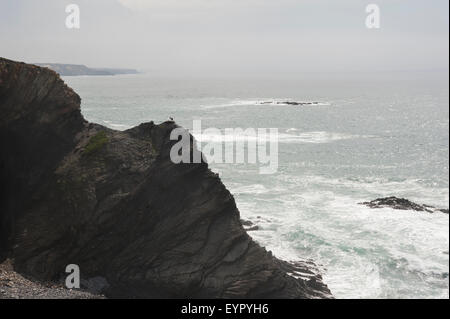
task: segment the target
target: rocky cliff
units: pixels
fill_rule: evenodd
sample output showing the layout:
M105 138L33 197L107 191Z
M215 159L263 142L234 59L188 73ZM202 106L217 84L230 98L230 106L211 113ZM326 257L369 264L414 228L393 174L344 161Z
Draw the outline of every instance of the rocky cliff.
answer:
M62 81L56 73L46 68L0 59L0 245L1 259L10 258L16 271L45 281L61 279L68 264L79 264L83 278L102 277L108 282L107 297L169 298L173 297L208 298L324 298L332 296L319 276L311 273L305 264L292 265L278 260L252 240L243 229L234 199L216 175L209 170L207 164L173 164L168 157L173 142L168 137L176 124L169 122L158 125L146 123L124 132L116 131L85 121L80 112L80 97Z

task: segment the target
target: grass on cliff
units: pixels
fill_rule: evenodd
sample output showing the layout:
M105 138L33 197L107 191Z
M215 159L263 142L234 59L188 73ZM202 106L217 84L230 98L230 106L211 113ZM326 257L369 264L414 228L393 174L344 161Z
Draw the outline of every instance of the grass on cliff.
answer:
M90 155L95 153L104 147L108 142L109 141L106 132L102 131L100 132L99 132L90 139L86 147L85 146L84 154L86 155Z

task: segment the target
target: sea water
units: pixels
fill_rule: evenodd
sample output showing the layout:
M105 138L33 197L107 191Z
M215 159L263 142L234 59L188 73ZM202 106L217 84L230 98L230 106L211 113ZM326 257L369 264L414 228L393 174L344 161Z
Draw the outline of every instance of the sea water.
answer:
M326 283L337 298L449 298L449 216L445 214L368 208L357 203L387 196L405 197L415 202L445 208L449 207L449 104L447 72L421 72L300 74L237 76L194 76L145 74L108 77L64 77L65 81L82 96L82 114L89 120L121 131L147 121L164 122L170 115L180 125L192 130L194 120L202 120L202 128L279 128L279 169L274 175L261 175L256 164L212 164L210 168L219 173L224 183L234 196L243 218L259 225L259 230L250 232L252 237L280 258L290 261L311 260L315 262ZM299 106L276 104L287 100L320 102L316 105ZM261 104L264 100L274 103Z

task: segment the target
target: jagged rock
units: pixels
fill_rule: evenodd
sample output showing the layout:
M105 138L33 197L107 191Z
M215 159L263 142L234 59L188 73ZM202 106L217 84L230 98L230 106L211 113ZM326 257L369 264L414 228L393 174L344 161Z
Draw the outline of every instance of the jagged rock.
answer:
M254 225L253 222L252 222L248 220L241 219L241 221L240 219L242 225L245 227L250 227Z
M67 87L55 72L45 68L0 59L0 190L0 255L12 259L15 270L42 280L59 280L63 275L67 264L79 264L83 281L101 278L109 287L105 295L112 297L169 298L173 297L206 298L327 298L332 296L318 274L312 279L297 279L287 274L284 264L253 241L244 231L234 199L218 177L209 170L207 163L191 164L173 164L168 156L175 141L170 141L169 134L177 126L172 121L160 124L146 123L124 132L116 131L85 121L80 112L80 98L73 90Z
M358 203L367 206L371 208L384 208L388 207L393 209L402 210L410 210L426 212L431 213L440 212L448 214L448 209L439 209L435 207L427 205L420 205L403 198L398 198L393 196L391 197L381 198L368 202Z
M252 222L248 220L245 220L241 219L241 223L246 231L248 232L253 231L260 230L260 227Z

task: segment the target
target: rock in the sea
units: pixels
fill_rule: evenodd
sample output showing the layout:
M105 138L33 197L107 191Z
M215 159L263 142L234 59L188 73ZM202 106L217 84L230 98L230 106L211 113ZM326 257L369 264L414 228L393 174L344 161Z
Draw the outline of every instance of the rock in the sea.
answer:
M158 125L146 123L127 131L117 131L85 121L80 112L80 97L62 81L56 73L46 68L0 59L0 251L1 259L10 258L16 271L43 280L57 281L64 275L67 264L79 264L83 280L108 287L106 295L111 297L166 298L328 298L332 296L318 274L307 278L295 278L287 273L287 266L253 241L244 230L234 199L218 177L209 170L207 163L191 164L174 164L168 157L174 142L168 137L177 124L169 122Z
M246 231L248 232L253 231L260 230L260 227L252 222L248 220L245 220L241 219L241 223Z
M306 102L288 101L263 101L258 103L258 104L263 105L270 104L279 105L283 105L300 106L304 106L319 105L319 102Z
M288 101L285 101L281 102L277 102L277 104L282 105L289 105L300 106L313 105L317 105L320 103L318 102L302 102Z
M381 198L368 202L358 203L367 206L371 208L384 208L388 207L393 209L402 210L409 210L426 212L431 213L440 212L448 214L448 209L439 209L435 207L427 205L422 205L414 203L407 199L399 198L393 196L391 197Z

